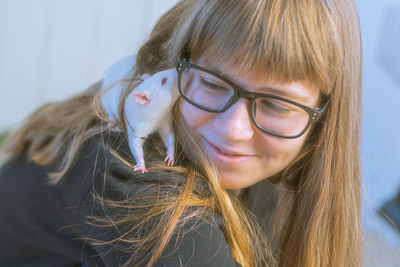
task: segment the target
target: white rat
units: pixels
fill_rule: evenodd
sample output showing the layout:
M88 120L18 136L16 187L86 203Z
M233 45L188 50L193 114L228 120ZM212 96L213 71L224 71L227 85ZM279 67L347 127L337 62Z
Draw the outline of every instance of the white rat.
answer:
M143 154L143 144L148 135L155 132L159 133L167 149L165 160L169 166L173 166L174 158L175 137L172 127L172 118L170 110L177 99L179 95L176 83L177 77L176 69L169 69L151 75L145 74L141 76L142 82L130 92L124 103L126 127L131 151L136 161L134 168L135 171L147 172L145 165ZM123 83L110 82L116 78L119 80L123 79L132 67L132 62L134 65L134 59L130 57L122 60L113 65L107 75L103 83L103 87L106 91L102 96L102 103L108 116L112 120L119 120L118 107L119 98L123 90ZM110 84L115 86L107 88Z

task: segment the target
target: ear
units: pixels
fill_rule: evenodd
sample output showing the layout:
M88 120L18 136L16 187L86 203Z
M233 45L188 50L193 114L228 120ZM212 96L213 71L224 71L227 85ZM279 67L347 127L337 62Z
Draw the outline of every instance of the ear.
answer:
M152 76L149 74L143 74L140 78L140 79L145 80L150 77Z
M147 93L143 92L137 92L132 94L131 93L131 97L136 103L143 104L149 104L151 100Z

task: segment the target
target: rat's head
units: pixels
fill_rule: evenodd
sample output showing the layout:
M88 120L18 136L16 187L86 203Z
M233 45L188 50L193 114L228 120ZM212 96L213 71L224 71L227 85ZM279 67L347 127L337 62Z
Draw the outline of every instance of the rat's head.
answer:
M154 95L154 94L158 94L161 96L171 93L174 101L174 103L179 95L178 89L177 89L176 85L177 73L175 69L168 69L156 73L152 75L148 74L143 74L140 78L144 81L140 85L141 90L145 91L150 92Z

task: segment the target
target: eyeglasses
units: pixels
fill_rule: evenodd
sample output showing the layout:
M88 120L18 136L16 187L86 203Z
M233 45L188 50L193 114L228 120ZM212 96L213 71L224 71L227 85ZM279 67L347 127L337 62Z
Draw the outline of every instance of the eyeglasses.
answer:
M202 67L178 58L176 69L178 73L178 86L180 94L185 101L201 109L209 112L218 113L224 112L236 102L240 98L246 98L249 102L249 109L253 123L262 131L274 136L291 139L299 137L304 134L311 125L318 120L324 111L328 102L321 108L315 109L276 95L250 92L245 90L231 81L219 74Z

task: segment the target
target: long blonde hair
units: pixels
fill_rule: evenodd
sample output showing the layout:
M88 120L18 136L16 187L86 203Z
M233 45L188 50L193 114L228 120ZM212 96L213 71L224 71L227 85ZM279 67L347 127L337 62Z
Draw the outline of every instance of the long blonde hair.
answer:
M286 1L272 0L182 0L158 21L148 40L139 50L132 85L136 76L143 73L154 73L174 66L178 56L183 55L192 58L201 57L230 64L247 71L262 69L276 81L309 81L318 86L325 101L329 101L326 113L313 128L300 154L289 166L269 180L286 188L280 194L277 208L272 215L276 220L268 226L270 244L276 241L272 257L266 237L248 211L261 204L256 201L248 202L235 198L219 185L217 172L182 119L176 106L174 110L178 160L181 165L170 170L177 175L173 177L160 165L152 170L164 173L168 179L180 181L168 186L166 195L153 195L151 190L161 185L157 183L142 192L141 198L134 197L121 201L112 201L98 197L98 201L109 208L135 210L134 215L105 221L98 218L93 220L112 226L122 224L140 218L139 223L131 230L136 230L159 215L165 227L155 229L141 239L127 239L126 234L116 240L92 242L96 245L105 245L114 242L126 242L133 256L126 264L134 263L140 247L150 254L141 260L151 266L160 256L172 234L178 227L195 216L203 219L211 211L222 215L226 231L224 233L235 260L245 266L271 265L288 266L361 266L360 231L360 174L359 151L361 75L361 46L359 25L355 3L351 0L290 0ZM52 182L56 184L73 164L80 147L87 139L104 131L104 112L98 102L99 91L97 85L75 98L41 107L14 136L8 146L9 153L15 156L26 152L37 163L45 165L58 160L62 162L59 172L52 174ZM199 193L196 185L203 182L208 185L209 193ZM133 164L116 152L112 151L127 167ZM251 187L245 191L251 196L255 188ZM124 96L135 87L128 86ZM120 103L120 115L125 114ZM142 179L151 177L150 173Z

